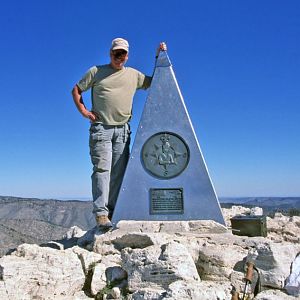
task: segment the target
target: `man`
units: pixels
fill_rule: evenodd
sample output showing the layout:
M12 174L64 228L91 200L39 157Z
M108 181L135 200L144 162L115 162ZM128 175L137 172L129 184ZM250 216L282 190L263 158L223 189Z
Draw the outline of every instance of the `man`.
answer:
M130 128L128 123L131 117L132 105L133 97L137 89L146 89L150 86L152 78L132 68L124 66L128 60L129 48L128 41L122 38L117 38L112 41L112 45L110 49L110 63L106 65L94 66L88 70L84 76L74 87L72 91L72 95L77 108L81 114L91 122L89 143L91 159L93 166L92 181L93 209L98 227L101 229L107 229L113 226L110 221L117 199L129 156L130 132ZM89 89L92 89L92 111L87 110L83 101L82 93ZM156 59L160 51L166 51L166 44L161 42L157 50Z

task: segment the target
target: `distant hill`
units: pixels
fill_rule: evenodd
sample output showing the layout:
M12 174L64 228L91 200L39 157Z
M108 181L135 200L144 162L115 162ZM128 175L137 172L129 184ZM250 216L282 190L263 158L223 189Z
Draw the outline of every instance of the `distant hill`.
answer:
M71 227L75 225L86 231L95 226L94 217L92 213L92 201L87 201L71 200L67 201L55 200L44 200L32 198L25 198L6 196L0 196L0 257L10 249L14 248L22 243L33 243L40 244L48 241L61 239L64 234ZM292 208L300 210L300 197L254 197L232 198L220 198L221 207L225 207L229 208L233 205L240 205L248 207L257 206L262 207L265 214L277 211L287 211Z
M300 207L300 197L220 197L219 199L220 203L226 203L245 204L249 204L254 205L261 204L265 206L270 206L274 205L278 206L283 205L287 205Z
M10 249L15 247L22 243L33 243L40 244L50 240L57 240L62 238L69 228L75 225L82 229L87 230L95 226L95 222L92 212L92 201L80 201L74 200L70 201L50 200L45 200L30 198L24 198L5 196L0 196L0 257Z
M257 206L263 208L264 214L271 214L278 211L285 213L287 213L293 209L300 211L300 197L246 197L234 198L226 197L222 197L219 199L221 207L229 208L233 205L241 205L247 207L252 207Z
M95 226L94 219L92 212L92 201L84 201L72 200L68 201L54 200L44 200L32 198L24 198L14 197L0 196L0 219L38 220L68 228L74 225L76 225L85 230Z
M59 240L66 233L69 228L51 224L43 221L34 220L18 219L0 219L0 256L6 253L10 250L23 243L28 243L41 244L46 242L50 240Z

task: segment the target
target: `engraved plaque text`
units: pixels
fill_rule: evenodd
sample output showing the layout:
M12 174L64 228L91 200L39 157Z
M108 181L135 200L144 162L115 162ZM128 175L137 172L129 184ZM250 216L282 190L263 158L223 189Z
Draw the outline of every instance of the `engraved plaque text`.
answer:
M184 213L183 190L182 188L170 189L172 188L168 188L166 189L150 189L150 214L182 214Z

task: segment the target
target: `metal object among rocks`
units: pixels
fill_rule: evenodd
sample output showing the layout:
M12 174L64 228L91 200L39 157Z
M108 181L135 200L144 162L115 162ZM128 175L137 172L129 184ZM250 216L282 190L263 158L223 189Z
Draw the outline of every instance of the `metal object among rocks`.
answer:
M230 219L231 223L232 233L236 235L243 236L251 236L249 237L261 236L266 237L267 235L267 230L266 217L267 216L264 215L260 216L234 216L234 217Z

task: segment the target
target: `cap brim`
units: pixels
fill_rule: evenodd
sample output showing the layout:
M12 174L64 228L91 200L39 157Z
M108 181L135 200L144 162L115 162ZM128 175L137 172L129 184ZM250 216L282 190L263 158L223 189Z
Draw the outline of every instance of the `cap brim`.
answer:
M128 48L127 48L120 46L116 46L111 49L112 50L117 50L121 49L126 51L127 52L128 52Z

